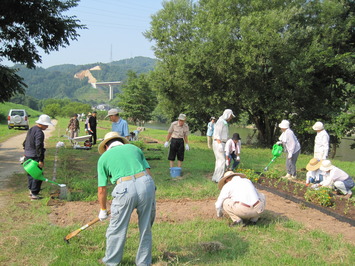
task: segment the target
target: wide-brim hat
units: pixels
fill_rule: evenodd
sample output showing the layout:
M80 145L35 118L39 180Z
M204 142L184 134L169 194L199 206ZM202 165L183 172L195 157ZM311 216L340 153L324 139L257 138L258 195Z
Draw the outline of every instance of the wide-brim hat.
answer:
M282 120L280 124L279 123L279 128L288 129L290 125L290 122L287 120Z
M312 129L316 131L319 130L323 130L324 128L324 127L323 123L318 121L318 122L315 123L312 127Z
M107 142L113 139L116 139L121 142L125 144L128 144L129 142L126 138L121 136L116 132L110 132L106 134L103 141L99 144L98 148L98 152L101 154L103 154L105 151L105 146Z
M186 115L184 114L180 114L178 118L178 120L180 120L185 121L186 119Z
M331 164L330 160L323 160L321 164L320 169L321 171L325 171L326 172L333 169L335 166Z
M34 123L47 126L53 125L51 121L51 119L48 115L44 114L43 114L41 115L40 115L38 120Z
M239 133L234 133L232 137L233 140L241 140Z
M221 190L224 185L225 185L226 181L227 178L235 176L240 176L242 178L246 178L246 175L242 173L236 173L232 171L227 171L224 175L220 180L218 183L218 188Z
M314 171L319 169L321 165L322 160L320 160L316 158L312 158L307 165L306 168L309 171Z

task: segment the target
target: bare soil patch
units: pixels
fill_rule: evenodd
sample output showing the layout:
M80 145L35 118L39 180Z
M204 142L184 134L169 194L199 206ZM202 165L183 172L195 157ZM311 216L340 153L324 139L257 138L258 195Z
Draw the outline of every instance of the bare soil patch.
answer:
M334 236L343 235L344 239L350 243L355 244L355 228L348 223L341 222L333 217L325 214L317 210L309 208L278 196L264 190L259 190L266 195L267 202L266 207L266 211L263 216L272 216L278 219L294 220L304 225L307 230L319 230L325 232ZM180 199L182 200L157 200L157 210L155 223L167 222L172 224L195 220L217 219L214 204L216 199L198 200ZM98 202L67 202L53 199L48 203L52 210L49 216L51 223L61 226L66 226L76 224L83 225L97 217L99 210ZM137 223L137 215L134 211L131 218L131 223ZM229 218L225 216L226 226L226 231L228 228Z

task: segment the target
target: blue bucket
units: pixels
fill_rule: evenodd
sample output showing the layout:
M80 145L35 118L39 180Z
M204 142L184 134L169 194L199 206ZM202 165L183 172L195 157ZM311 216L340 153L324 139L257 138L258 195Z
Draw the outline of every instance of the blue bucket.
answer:
M181 167L171 167L170 170L170 174L172 178L173 176L173 178L181 176Z

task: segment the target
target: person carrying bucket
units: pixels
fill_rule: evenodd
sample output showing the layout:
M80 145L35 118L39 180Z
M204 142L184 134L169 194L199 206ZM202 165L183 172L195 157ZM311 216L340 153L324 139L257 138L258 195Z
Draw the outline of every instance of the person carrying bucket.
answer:
M181 167L184 160L184 151L189 149L188 140L189 126L185 123L186 119L186 114L179 114L178 121L172 122L168 130L168 134L166 138L166 141L164 145L165 148L169 147L169 140L170 142L170 146L168 158L170 162L170 168L174 167L174 163L176 156L178 161L178 167L182 168ZM184 146L185 143L185 148Z
M43 131L47 129L49 125L52 125L50 117L48 115L42 114L36 122L36 125L31 128L28 132L25 140L23 143L25 154L25 161L31 159L38 162L38 167L43 168L44 166L44 159L45 155L44 140L45 136ZM36 200L40 199L39 194L41 188L42 180L38 180L33 178L32 176L28 174L28 187L30 192L30 196L31 200Z

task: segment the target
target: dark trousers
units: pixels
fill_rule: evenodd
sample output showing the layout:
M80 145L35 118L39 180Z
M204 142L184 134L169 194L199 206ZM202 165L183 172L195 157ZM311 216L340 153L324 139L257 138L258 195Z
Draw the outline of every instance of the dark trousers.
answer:
M97 136L96 129L91 129L91 131L93 131L88 133L92 136L90 139L90 143L91 141L93 145L96 144L97 138Z
M28 178L28 188L31 192L34 195L38 195L41 189L42 180L37 180L33 178L33 177L28 174L27 176ZM25 160L32 159L38 162L39 160L38 158L32 157L26 157Z
M236 160L236 156L237 157L235 153L233 151L229 156L230 162L232 162L233 160L232 171L234 171L236 169L239 164L239 161Z
M175 161L176 156L178 160L179 161L184 161L184 150L185 152L184 143L184 139L182 138L172 138L171 140L169 152L168 159L170 161Z

